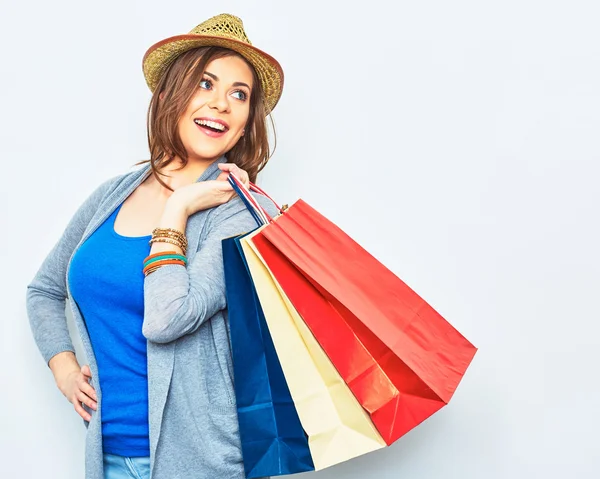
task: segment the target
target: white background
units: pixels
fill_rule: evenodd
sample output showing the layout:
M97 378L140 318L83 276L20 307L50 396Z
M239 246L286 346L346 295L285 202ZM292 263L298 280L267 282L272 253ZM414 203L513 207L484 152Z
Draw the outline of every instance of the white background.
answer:
M242 17L251 42L278 58L286 72L284 94L274 114L279 143L259 183L277 199L292 204L299 196L330 218L409 284L480 349L450 405L386 449L306 477L337 478L493 479L500 478L591 478L600 475L598 336L600 272L598 210L600 103L600 39L598 2L540 0L384 2L184 1L2 1L0 15L0 121L1 169L0 206L3 231L1 289L2 301L0 427L0 477L82 479L85 427L56 386L32 339L25 309L25 287L81 202L106 178L129 170L133 163L147 158L145 114L150 95L140 70L144 50L163 37L184 33L211 16L225 11Z

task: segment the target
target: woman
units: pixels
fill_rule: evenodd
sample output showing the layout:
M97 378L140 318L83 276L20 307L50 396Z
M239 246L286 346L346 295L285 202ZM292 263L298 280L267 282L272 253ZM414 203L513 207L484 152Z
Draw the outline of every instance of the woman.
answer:
M244 478L233 384L221 245L221 240L256 228L255 222L226 180L231 171L245 182L252 181L270 158L265 119L280 98L284 76L277 61L249 44L240 18L225 14L210 18L187 34L169 38L152 46L143 58L144 75L153 94L148 113L148 134L151 158L143 168L106 180L82 204L28 286L27 307L34 338L59 387L86 424L86 479L149 478L155 479L200 478ZM65 298L69 302L89 364L78 365L64 315ZM256 198L271 215L278 214L274 206L262 196Z

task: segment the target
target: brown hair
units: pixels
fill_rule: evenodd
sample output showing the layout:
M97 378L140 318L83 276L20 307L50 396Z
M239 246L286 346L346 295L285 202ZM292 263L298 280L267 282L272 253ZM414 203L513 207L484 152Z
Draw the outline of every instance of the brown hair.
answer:
M209 46L192 49L178 56L165 72L158 83L150 102L147 114L147 133L151 159L136 163L136 165L150 162L153 173L159 183L172 191L174 191L159 178L158 170L172 162L176 156L182 159L182 168L187 164L188 156L177 130L178 121L196 92L207 64L214 59L235 55L243 59L251 69L253 77L253 84L250 96L250 111L245 133L225 155L228 161L247 171L251 181L255 182L258 174L266 165L275 150L276 140L273 118L269 115L273 129L274 147L271 153L269 147L263 90L255 70L249 62L235 51L226 48ZM160 93L164 93L163 98L159 98Z

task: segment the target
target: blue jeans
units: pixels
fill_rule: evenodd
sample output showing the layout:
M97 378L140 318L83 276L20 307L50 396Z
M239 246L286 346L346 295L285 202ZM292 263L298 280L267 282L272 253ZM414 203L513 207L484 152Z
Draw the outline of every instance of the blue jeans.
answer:
M104 472L104 479L150 479L150 457L127 457L105 453L103 456Z

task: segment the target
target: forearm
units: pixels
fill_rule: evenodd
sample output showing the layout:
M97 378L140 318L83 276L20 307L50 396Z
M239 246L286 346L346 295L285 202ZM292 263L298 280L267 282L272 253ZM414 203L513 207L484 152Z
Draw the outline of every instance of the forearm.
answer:
M147 276L144 281L145 312L142 332L147 339L156 342L167 342L183 334L186 330L185 319L181 316L190 311L189 302L189 279L186 267L179 265L164 265ZM187 224L188 216L185 206L177 201L175 197L171 197L166 204L157 226L159 228L171 228L185 233ZM149 255L167 251L174 251L178 254L185 255L181 247L169 242L153 242Z
M73 352L74 348L69 334L65 312L65 298L60 294L59 289L51 280L56 276L45 273L47 268L43 267L35 278L27 287L26 306L31 330L37 346L47 366L50 359L59 353L67 351ZM62 271L55 275L62 275Z
M159 343L167 343L194 332L206 321L219 311L226 308L225 286L221 243L222 239L246 233L256 228L256 223L241 201L234 199L214 214L211 223L207 226L209 233L186 266L171 264L164 265L144 278L144 320L141 332L148 340ZM164 227L182 226L182 210L175 208L163 214ZM272 206L266 209L271 214Z
M220 265L220 240L207 240L187 266L172 264L162 266L144 278L144 319L141 332L150 341L160 343L170 342L194 331L205 321L226 305L218 268L214 270L213 264ZM187 221L186 208L172 196L165 208L160 220L160 227L177 229L184 232ZM175 248L169 243L154 243L150 253L172 250L181 252L181 248Z

